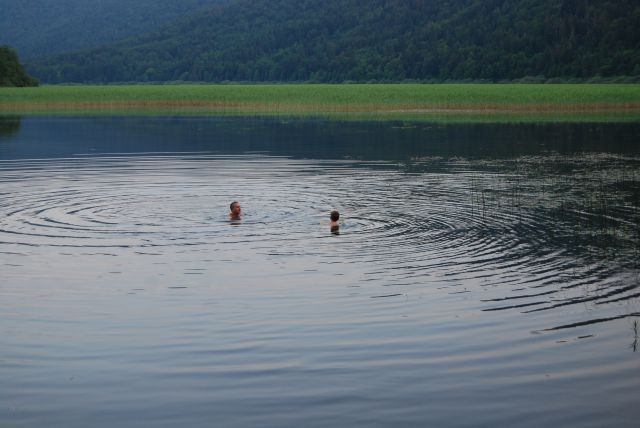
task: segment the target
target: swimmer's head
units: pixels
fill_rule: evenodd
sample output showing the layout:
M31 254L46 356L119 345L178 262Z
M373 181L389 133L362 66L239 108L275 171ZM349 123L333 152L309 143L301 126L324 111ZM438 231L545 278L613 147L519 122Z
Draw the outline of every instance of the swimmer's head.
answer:
M241 207L239 203L240 202L235 201L230 204L230 215L236 217L238 217L241 213Z
M330 217L331 221L338 221L340 216L339 212L336 210L335 210L330 213Z

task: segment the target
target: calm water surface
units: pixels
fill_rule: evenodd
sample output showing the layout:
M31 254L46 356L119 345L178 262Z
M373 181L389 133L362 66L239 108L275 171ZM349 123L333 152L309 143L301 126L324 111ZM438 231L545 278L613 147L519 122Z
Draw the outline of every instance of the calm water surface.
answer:
M0 419L2 427L163 427L490 426L637 427L640 416L637 391L640 387L640 161L640 124L460 125L340 122L236 118L0 118ZM242 201L244 220L232 223L226 218L230 201ZM330 233L328 213L335 208L343 214L339 234Z

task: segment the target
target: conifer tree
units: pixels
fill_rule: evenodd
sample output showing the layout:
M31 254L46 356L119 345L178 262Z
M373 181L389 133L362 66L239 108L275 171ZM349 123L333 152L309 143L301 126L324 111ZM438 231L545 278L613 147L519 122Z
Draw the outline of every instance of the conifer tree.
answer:
M17 53L11 47L4 45L0 47L0 86L21 87L38 86L38 80L28 75L21 63L19 61Z

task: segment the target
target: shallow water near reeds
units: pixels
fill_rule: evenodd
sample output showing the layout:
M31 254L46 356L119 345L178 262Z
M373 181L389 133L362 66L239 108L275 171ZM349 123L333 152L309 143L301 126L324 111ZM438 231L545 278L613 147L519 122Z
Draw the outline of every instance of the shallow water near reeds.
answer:
M22 118L0 118L0 420L3 427L126 427L493 426L634 427L638 424L640 281L640 124L446 124L240 118ZM240 200L244 213L242 221L228 221L228 204ZM342 212L339 234L330 232L328 215L333 208Z

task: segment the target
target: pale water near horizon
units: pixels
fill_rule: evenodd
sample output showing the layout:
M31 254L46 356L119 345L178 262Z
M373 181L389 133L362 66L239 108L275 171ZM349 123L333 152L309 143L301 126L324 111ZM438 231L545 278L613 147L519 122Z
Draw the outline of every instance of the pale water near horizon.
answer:
M640 277L640 124L457 125L231 118L21 118L0 120L0 279L0 419L2 427L221 426L493 426L634 427L638 424ZM240 223L227 220L230 201L240 200L245 215ZM340 234L330 233L328 215L333 208L342 212Z

